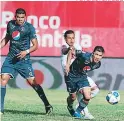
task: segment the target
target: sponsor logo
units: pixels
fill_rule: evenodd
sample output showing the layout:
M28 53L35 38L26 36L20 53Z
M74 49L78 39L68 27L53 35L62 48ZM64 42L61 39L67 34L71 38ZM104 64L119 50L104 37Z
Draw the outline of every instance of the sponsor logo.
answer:
M47 59L42 57L42 58L39 59L38 57L32 57L32 62L33 68L35 72L35 77L37 82L40 82L37 84L41 84L44 88L53 89L66 89L66 87L62 70L59 65L61 64L60 61L60 59L54 58L50 59L52 58L47 57ZM90 71L88 74L89 77L93 79L100 89L111 90L124 90L124 79L123 68L119 68L123 66L124 66L123 62L124 60L124 59L118 61L118 59L114 59L114 60L109 59L103 59L103 65L106 63L106 60L107 60L107 63L110 62L111 65L108 66L101 66L101 68L95 71ZM25 79L18 74L19 75L16 75L14 79L11 79L14 81L9 81L8 84L9 87L14 88L22 88L20 89L28 88L32 88L26 83ZM113 68L116 68L117 71L112 70L112 69L109 67L113 65ZM5 57L2 57L2 64L5 59ZM114 65L115 62L118 62L117 66L116 64ZM53 63L57 63L53 65ZM120 67L120 63L122 63L121 65Z
M12 38L15 40L19 40L20 38L20 32L18 31L14 31L12 34Z
M91 67L89 66L85 66L83 69L83 71L87 71L91 70Z

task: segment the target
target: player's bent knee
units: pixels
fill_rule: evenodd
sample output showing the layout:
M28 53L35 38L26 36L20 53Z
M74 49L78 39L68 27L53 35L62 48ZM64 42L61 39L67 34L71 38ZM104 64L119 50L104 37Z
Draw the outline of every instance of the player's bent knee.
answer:
M1 82L0 82L2 86L6 86L6 85L8 82L8 80L6 79L1 79Z
M72 100L76 100L76 94L71 94L71 98Z
M95 86L91 88L91 91L96 90L96 89L99 90L98 86Z
M91 98L91 96L89 95L85 96L84 95L84 100L89 101Z
M75 101L76 99L76 97L72 97L72 100Z
M9 80L11 76L7 74L2 74L1 77L2 80Z
M91 98L94 98L99 92L100 91L99 88L95 88L95 89L91 91Z
M10 76L8 75L1 75L0 83L2 86L6 86L6 85L8 82L10 78Z
M35 85L36 83L35 78L33 77L29 77L31 78L27 78L27 82L31 85Z

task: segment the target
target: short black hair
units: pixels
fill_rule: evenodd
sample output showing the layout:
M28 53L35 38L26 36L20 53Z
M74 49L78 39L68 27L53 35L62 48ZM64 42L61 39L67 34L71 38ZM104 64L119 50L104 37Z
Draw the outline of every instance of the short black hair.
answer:
M101 46L96 46L93 51L93 52L98 51L104 53L105 53L105 51L103 47Z
M26 12L23 8L20 8L16 9L15 15L16 14L25 14L26 16Z
M73 30L67 30L64 34L64 38L68 37L67 36L67 34L75 34Z

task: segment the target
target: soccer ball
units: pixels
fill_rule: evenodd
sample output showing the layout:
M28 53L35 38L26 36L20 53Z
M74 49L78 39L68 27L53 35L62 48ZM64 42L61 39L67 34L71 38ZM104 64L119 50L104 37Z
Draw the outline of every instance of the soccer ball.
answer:
M108 93L106 97L106 99L109 103L113 105L117 104L120 100L120 94L116 91L112 91Z

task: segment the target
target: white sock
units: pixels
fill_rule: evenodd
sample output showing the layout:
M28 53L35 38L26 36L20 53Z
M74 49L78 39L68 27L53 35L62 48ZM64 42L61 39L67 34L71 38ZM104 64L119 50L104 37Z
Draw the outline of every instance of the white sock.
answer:
M89 113L88 107L87 106L83 109L84 115L85 115Z
M91 98L94 98L99 92L99 88L94 89L96 90L91 91Z
M83 95L82 94L77 92L76 94L78 102L80 102L80 101L83 97Z

